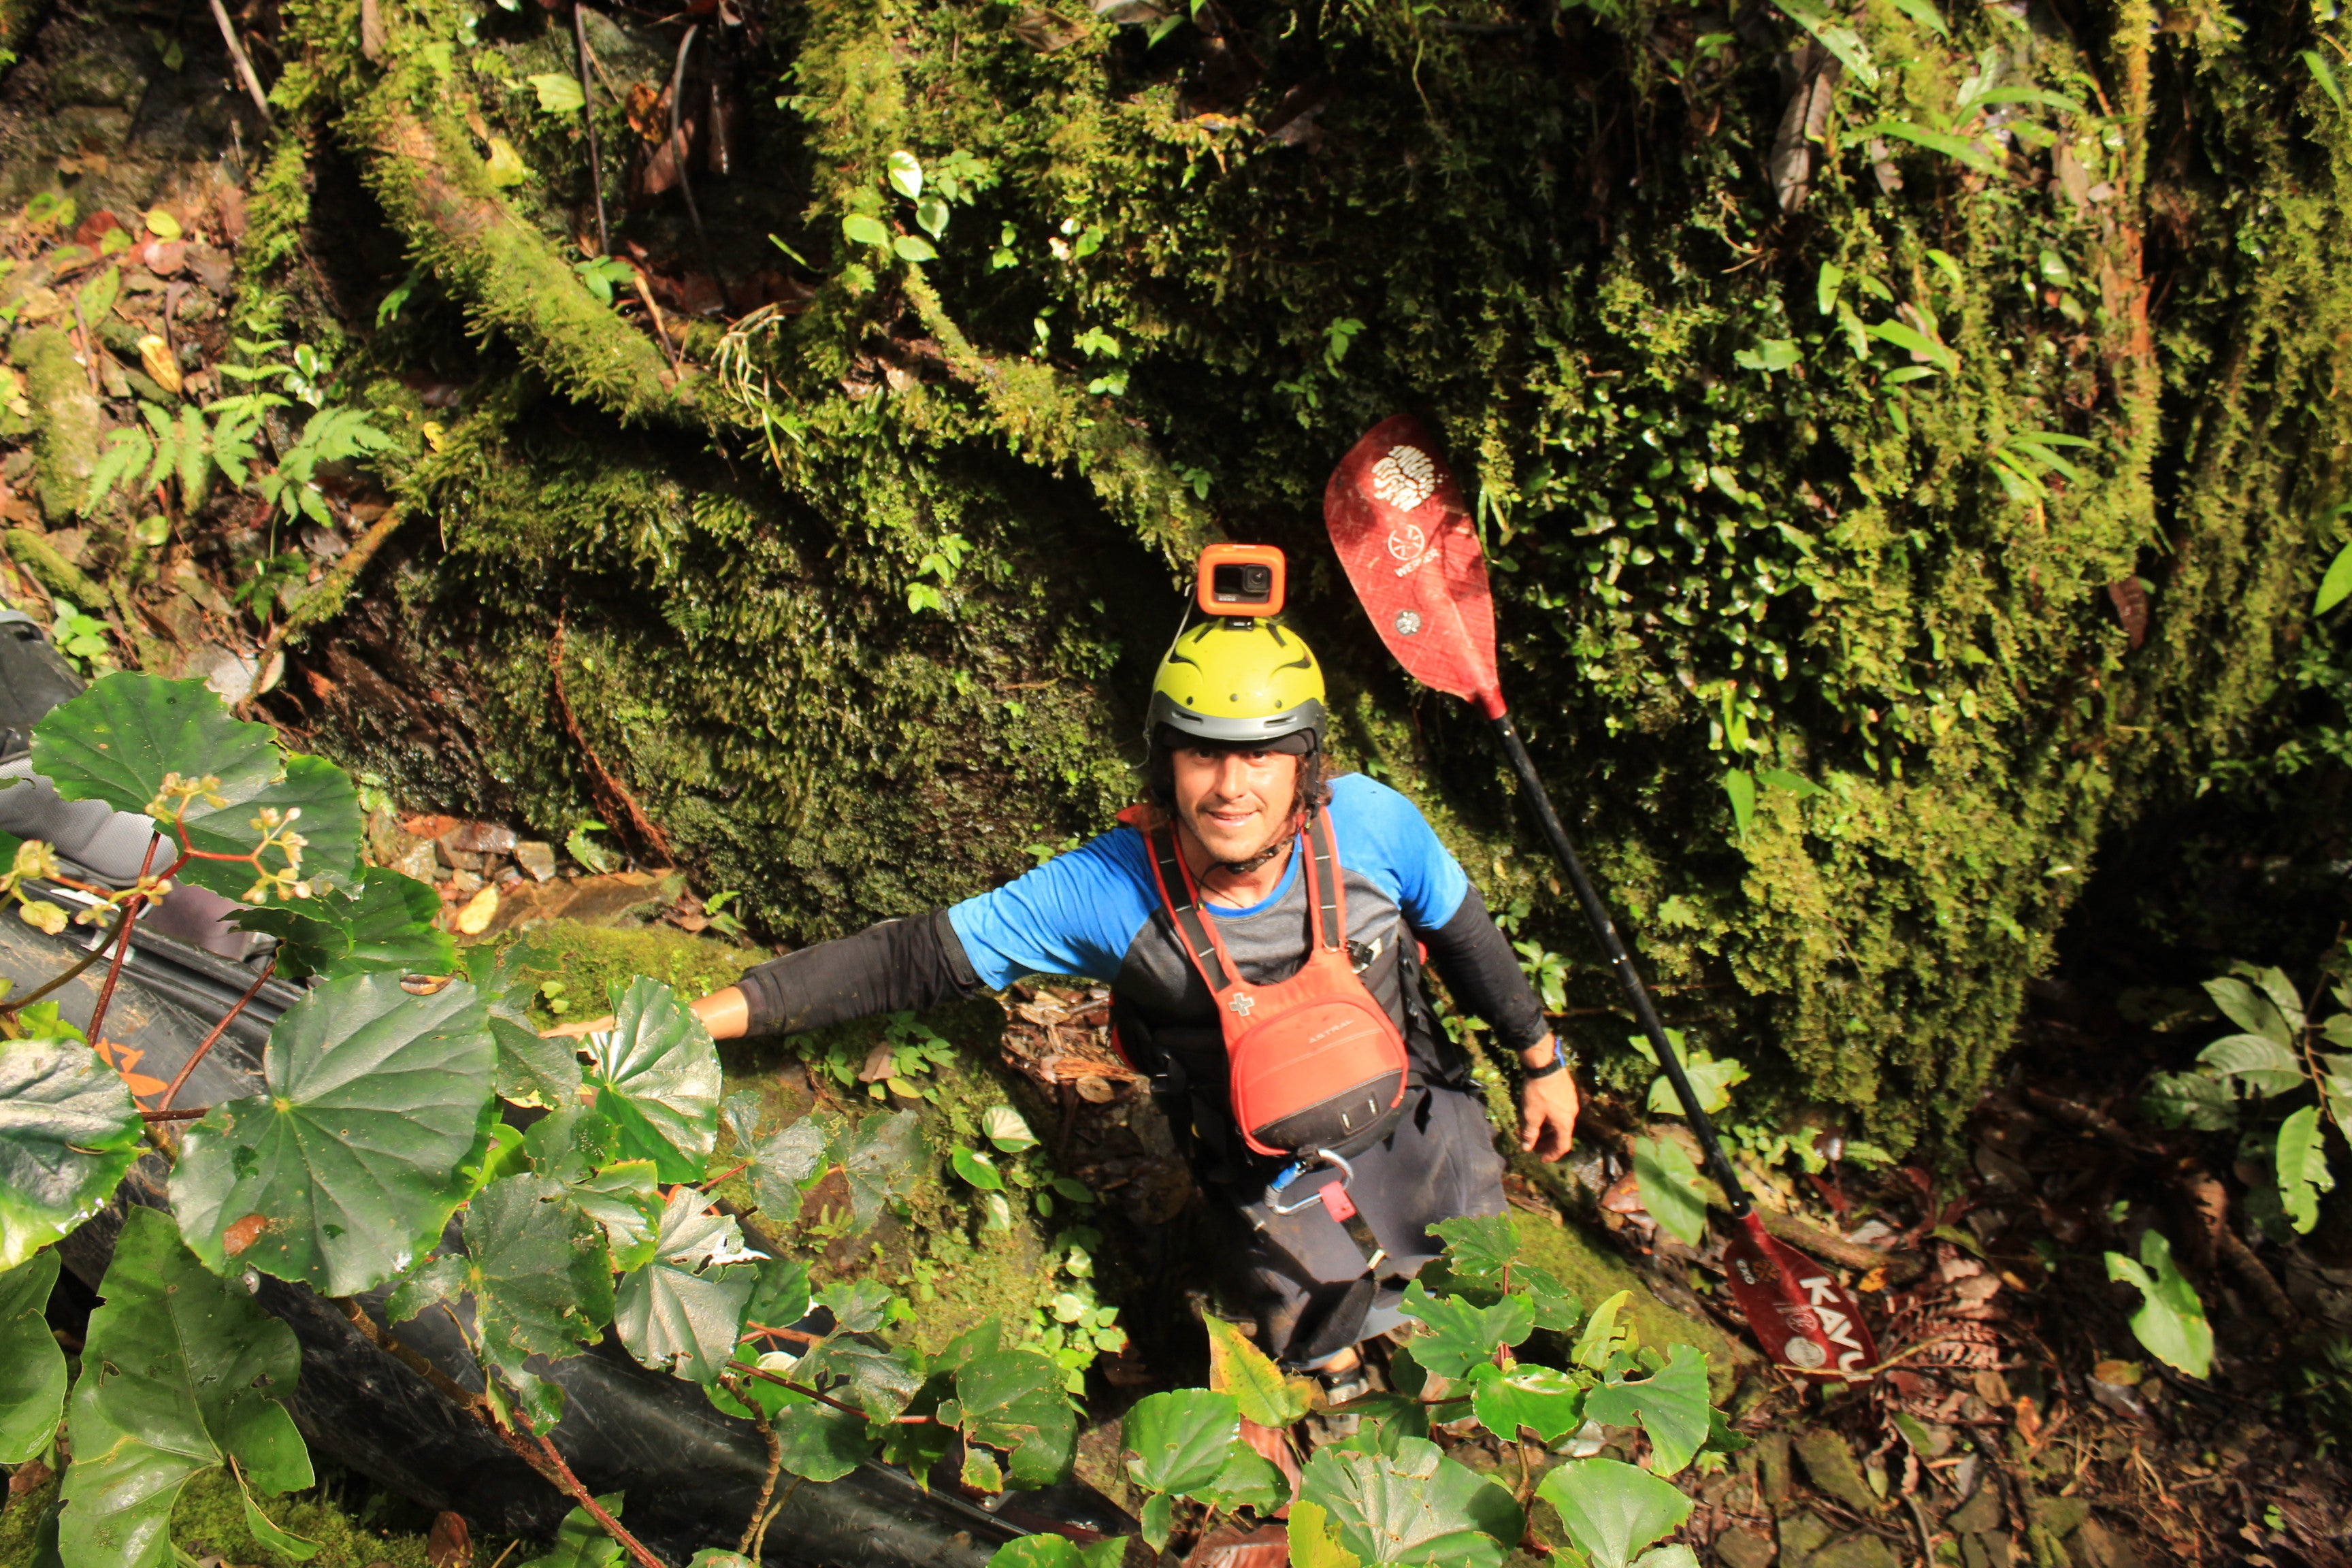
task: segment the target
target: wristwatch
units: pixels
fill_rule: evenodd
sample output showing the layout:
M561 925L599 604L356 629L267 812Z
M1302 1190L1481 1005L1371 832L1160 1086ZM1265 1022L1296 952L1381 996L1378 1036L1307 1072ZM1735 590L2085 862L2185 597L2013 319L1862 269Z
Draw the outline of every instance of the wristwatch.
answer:
M1566 1069L1570 1065L1570 1059L1556 1037L1553 1041L1554 1056L1551 1062L1538 1068L1528 1068L1523 1066L1521 1071L1522 1082L1530 1082L1554 1075Z

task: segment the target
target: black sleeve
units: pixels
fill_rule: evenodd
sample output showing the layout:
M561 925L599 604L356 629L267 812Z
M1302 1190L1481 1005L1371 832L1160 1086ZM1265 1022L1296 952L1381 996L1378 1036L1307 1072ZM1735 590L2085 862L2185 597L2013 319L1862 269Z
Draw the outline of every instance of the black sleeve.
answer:
M1515 1053L1538 1043L1549 1031L1538 1001L1505 938L1493 921L1475 885L1472 885L1451 919L1436 931L1422 933L1431 964L1439 970L1457 1001L1469 1012L1486 1021L1507 1048Z
M751 969L739 981L749 1005L748 1035L791 1033L878 1014L927 1007L980 994L984 989L943 909L919 917L881 922L852 936L799 950Z

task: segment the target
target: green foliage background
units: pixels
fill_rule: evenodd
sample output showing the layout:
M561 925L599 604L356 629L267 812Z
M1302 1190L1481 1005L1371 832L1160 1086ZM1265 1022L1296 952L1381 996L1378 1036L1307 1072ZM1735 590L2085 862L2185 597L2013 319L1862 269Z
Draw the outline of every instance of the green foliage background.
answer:
M1801 205L1784 212L1767 168L1811 38L1789 13L1630 2L1508 14L1476 4L1209 4L1159 42L1070 5L845 0L760 8L731 64L753 112L740 174L698 184L723 272L774 267L814 290L806 310L718 326L678 320L685 370L595 299L574 270L589 192L575 118L542 113L524 77L570 68L566 28L434 0L383 7L384 47L363 56L356 1L290 9L300 52L275 92L287 128L256 189L242 310L354 355L371 404L406 432L407 555L368 591L397 598L389 641L467 682L484 762L426 754L351 709L306 717L419 792L562 828L589 809L576 752L550 719L549 642L562 622L572 704L688 858L795 942L961 897L1031 863L1024 848L1100 829L1132 788L1136 695L1176 616L1178 563L1218 534L1283 543L1301 568L1297 616L1336 672L1349 759L1414 787L1498 905L1530 898L1529 934L1585 952L1472 721L1395 679L1325 560L1317 510L1324 476L1364 426L1402 407L1431 420L1473 492L1496 568L1507 689L1532 743L1694 1043L1744 1056L1898 1148L1949 1126L1985 1079L2100 842L2248 743L2335 544L2352 296L2326 261L2346 250L2345 25L2292 6L1864 4L1813 22L1846 59ZM291 258L333 191L421 265L415 297L380 328L342 313ZM933 261L913 264L844 234L845 216L921 235L889 155L961 176ZM666 79L667 54L602 23L592 37L614 75ZM1767 788L1742 832L1721 784L1732 766L1822 786ZM462 415L431 416L415 373L474 384ZM492 184L483 131L512 141L530 177ZM667 207L630 221L690 253ZM2139 647L2126 627L2137 578L2149 612ZM632 135L606 103L604 146Z

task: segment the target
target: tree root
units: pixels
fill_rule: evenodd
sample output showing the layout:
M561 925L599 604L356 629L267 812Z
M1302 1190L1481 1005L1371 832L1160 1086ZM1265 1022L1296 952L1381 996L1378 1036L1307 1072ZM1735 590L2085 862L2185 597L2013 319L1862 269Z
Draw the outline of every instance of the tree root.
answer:
M6 552L52 594L68 599L87 610L100 607L109 602L107 592L58 553L43 535L28 529L9 529L5 541Z
M674 854L665 834L644 811L630 791L608 770L587 738L566 695L563 684L562 664L566 623L560 613L550 647L550 662L555 702L566 731L580 752L588 770L592 794L597 805L616 828L625 826L634 852L646 862L667 867L675 863Z
M449 109L413 110L403 80L394 76L369 93L344 121L345 132L361 152L369 184L412 246L460 300L478 324L498 329L559 392L605 408L626 420L657 418L701 423L689 373L673 371L645 335L597 300L542 234L509 211Z

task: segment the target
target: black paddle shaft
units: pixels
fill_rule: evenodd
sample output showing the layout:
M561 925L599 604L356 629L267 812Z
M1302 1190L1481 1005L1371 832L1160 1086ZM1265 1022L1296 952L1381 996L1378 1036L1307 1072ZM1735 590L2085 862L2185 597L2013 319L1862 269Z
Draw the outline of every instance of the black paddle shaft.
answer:
M1598 942L1612 964L1634 1013L1678 1099L1723 1191L1734 1218L1745 1217L1753 1207L1724 1152L1630 955L1552 805L1533 762L1507 715L1497 715L1491 723L1552 848L1573 885L1579 901Z

